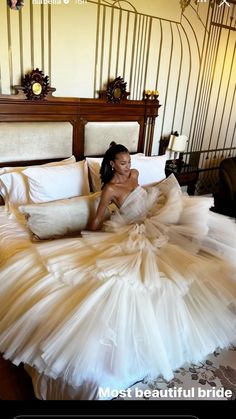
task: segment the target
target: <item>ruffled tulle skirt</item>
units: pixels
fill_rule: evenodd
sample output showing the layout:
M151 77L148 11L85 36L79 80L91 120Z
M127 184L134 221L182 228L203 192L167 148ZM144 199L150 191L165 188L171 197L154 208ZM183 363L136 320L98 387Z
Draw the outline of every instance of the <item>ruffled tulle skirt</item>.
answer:
M60 380L75 389L87 385L98 388L123 389L147 376L153 378L161 374L166 380L172 379L174 370L187 362L198 362L217 348L226 348L236 337L235 297L236 291L236 243L235 224L232 220L208 211L209 201L199 198L189 198L173 192L167 198L163 206L151 206L147 215L130 223L121 222L122 211L114 215L101 232L84 232L82 238L65 239L39 243L11 254L10 260L3 262L0 278L1 293L0 302L0 349L4 356L16 364L23 362L54 380ZM125 205L138 205L137 189Z

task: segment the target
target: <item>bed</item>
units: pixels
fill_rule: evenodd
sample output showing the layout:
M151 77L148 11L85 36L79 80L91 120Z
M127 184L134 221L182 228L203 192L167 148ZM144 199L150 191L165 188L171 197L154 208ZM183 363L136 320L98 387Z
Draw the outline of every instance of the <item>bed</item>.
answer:
M155 123L158 114L159 104L157 97L146 97L141 101L129 101L123 87L110 89L98 99L56 98L50 94L40 97L42 90L34 80L36 98L30 91L27 99L22 88L18 89L19 94L0 97L0 192L4 205L0 206L0 347L4 358L16 365L23 365L32 380L36 398L46 400L88 400L109 399L116 396L108 389L124 390L146 377L163 376L167 382L173 378L173 372L186 362L197 363L217 348L224 348L235 340L235 316L232 312L235 292L235 224L228 218L209 211L213 199L184 195L173 174L165 179L166 155L151 156ZM88 232L87 226L97 207L101 191L99 172L102 157L112 140L122 143L131 151L131 166L139 171L139 185L130 193L117 213L110 205L104 215L104 231ZM152 184L151 188L141 188Z
M107 101L107 96L103 94L99 99L60 98L50 95L38 100L28 100L19 88L18 94L10 96L0 96L0 185L1 195L0 218L0 259L2 267L8 265L10 270L5 280L11 281L12 273L17 269L19 278L27 278L31 281L36 281L45 270L50 274L50 266L47 266L47 256L51 246L61 254L77 240L81 230L85 229L90 218L95 213L100 194L99 169L102 157L112 140L127 146L132 155L132 165L140 171L142 185L162 180L165 176L165 169L166 156L150 156L154 139L154 129L159 107L157 97L153 100L132 101L125 98L117 102ZM54 380L35 368L24 365L32 380L36 397L40 399L98 399L98 383L85 382L76 388L71 387L61 380ZM14 359L14 354L10 354L6 346L4 356L13 360L16 365L23 360ZM6 290L10 311L14 306L14 302ZM21 265L19 271L19 258L24 258ZM111 216L108 210L106 218Z

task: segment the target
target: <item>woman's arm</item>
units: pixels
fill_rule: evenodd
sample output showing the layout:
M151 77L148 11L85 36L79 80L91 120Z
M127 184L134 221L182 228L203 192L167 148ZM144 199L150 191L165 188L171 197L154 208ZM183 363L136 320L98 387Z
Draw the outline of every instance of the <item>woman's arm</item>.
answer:
M101 226L102 221L105 213L105 211L109 204L111 203L113 195L113 188L109 185L107 185L102 191L99 204L96 213L95 217L90 223L88 227L88 230L92 230L93 231L98 230Z

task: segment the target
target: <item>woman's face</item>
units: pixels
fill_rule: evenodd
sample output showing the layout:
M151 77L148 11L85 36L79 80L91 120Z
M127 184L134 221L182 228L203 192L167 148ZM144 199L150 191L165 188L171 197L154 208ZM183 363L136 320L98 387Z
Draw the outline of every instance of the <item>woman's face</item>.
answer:
M117 154L115 159L113 160L115 161L111 161L111 164L115 172L122 175L129 175L130 171L131 163L131 161L129 153L125 152L122 152Z

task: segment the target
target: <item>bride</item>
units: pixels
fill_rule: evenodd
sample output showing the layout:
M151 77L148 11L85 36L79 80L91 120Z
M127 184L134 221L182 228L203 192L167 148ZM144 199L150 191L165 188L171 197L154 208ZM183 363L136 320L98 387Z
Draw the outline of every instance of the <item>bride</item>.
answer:
M66 247L63 255L50 252L47 258L50 271L42 279L25 286L19 281L14 301L14 309L7 311L0 325L0 349L15 363L24 362L51 379L60 380L75 389L88 386L93 389L87 398L98 398L99 389L123 390L144 377L153 378L161 374L167 381L173 377L173 371L187 362L197 363L217 348L224 348L234 341L236 328L235 307L236 238L235 223L231 219L209 211L209 200L201 197L190 197L183 195L175 178L171 176L156 186L144 188L138 185L138 171L130 168L130 156L128 150L122 145L112 143L105 154L101 168L103 187L97 213L88 230L81 233L83 237L75 240L73 246ZM102 224L105 209L112 202L118 207L110 219Z
M106 152L103 159L100 172L102 184L103 184L102 193L96 216L95 217L90 226L90 230L97 230L101 225L104 215L106 209L111 202L115 203L118 208L120 208L125 199L138 185L138 178L139 172L135 169L131 169L131 161L129 153L125 146L112 142L109 149Z

